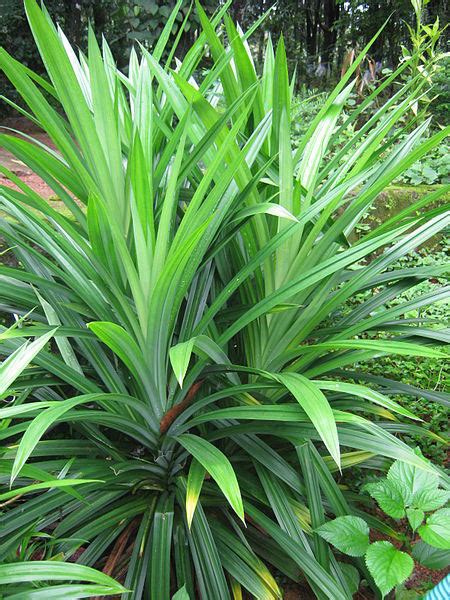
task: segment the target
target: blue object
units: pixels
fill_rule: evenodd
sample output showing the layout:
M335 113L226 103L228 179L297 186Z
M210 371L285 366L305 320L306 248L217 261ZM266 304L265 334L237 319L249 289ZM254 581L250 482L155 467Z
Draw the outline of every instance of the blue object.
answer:
M432 590L428 592L424 598L424 600L450 600L450 573L436 586Z

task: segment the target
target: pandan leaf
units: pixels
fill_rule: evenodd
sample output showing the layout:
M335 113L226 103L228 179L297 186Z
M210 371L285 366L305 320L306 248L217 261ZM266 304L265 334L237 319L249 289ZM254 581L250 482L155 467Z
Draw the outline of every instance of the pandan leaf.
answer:
M187 484L186 499L186 511L188 526L190 530L195 510L198 502L206 471L204 467L197 460L193 459L190 467Z
M207 441L195 435L189 434L185 434L177 437L179 442L210 474L224 494L230 504L242 521L244 521L244 510L240 491L235 472L228 458L217 448Z
M292 394L306 413L312 422L337 465L340 469L340 455L338 434L335 419L329 403L326 397L312 382L302 375L295 373L278 373L275 378L283 384Z
M186 589L186 586L184 586L181 588L173 595L172 600L190 600L189 595Z
M175 375L181 388L183 386L183 382L187 371L195 342L195 337L185 342L180 343L170 348L169 355L170 361Z
M431 569L438 570L445 569L450 563L450 552L446 550L433 547L421 540L414 545L412 552L414 559L424 566Z
M52 330L31 342L27 341L7 358L0 366L0 395L4 394L12 384L32 361L40 351L47 343L56 332L57 328L52 329Z

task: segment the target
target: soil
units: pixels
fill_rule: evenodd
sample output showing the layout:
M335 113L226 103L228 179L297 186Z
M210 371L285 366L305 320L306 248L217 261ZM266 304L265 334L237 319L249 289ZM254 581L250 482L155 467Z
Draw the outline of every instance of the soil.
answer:
M27 166L2 147L0 147L0 164L10 170L16 175L25 183L44 198L49 199L55 198L55 194L51 188ZM32 123L23 117L11 118L4 119L0 132L21 137L18 132L32 137L42 143L52 148L55 148L48 136L41 130ZM0 172L0 184L17 190L15 185L6 177Z

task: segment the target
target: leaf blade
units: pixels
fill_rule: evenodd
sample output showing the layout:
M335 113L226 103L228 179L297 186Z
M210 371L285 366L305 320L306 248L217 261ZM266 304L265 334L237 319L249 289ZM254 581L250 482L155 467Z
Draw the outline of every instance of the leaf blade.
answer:
M208 471L224 494L233 509L242 521L245 522L243 506L241 495L236 475L232 466L227 457L218 449L209 442L193 434L184 434L176 438L184 448L190 452L204 468Z
M312 382L302 375L295 373L282 373L274 376L274 378L284 385L292 394L296 399L309 417L319 433L323 441L337 465L340 467L340 455L338 434L335 419L332 410L326 397Z

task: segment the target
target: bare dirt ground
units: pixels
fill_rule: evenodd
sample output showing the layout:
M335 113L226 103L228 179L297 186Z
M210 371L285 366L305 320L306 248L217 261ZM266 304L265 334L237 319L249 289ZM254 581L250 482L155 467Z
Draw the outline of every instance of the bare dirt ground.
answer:
M17 159L8 151L0 147L0 165L2 165L11 171L36 192L46 199L51 199L55 195L52 189L26 165ZM54 148L54 147L47 135L26 119L22 117L14 118L11 117L4 120L0 129L1 133L20 136L17 132L21 132L38 140L48 146ZM17 187L6 177L0 172L0 184L13 188Z

